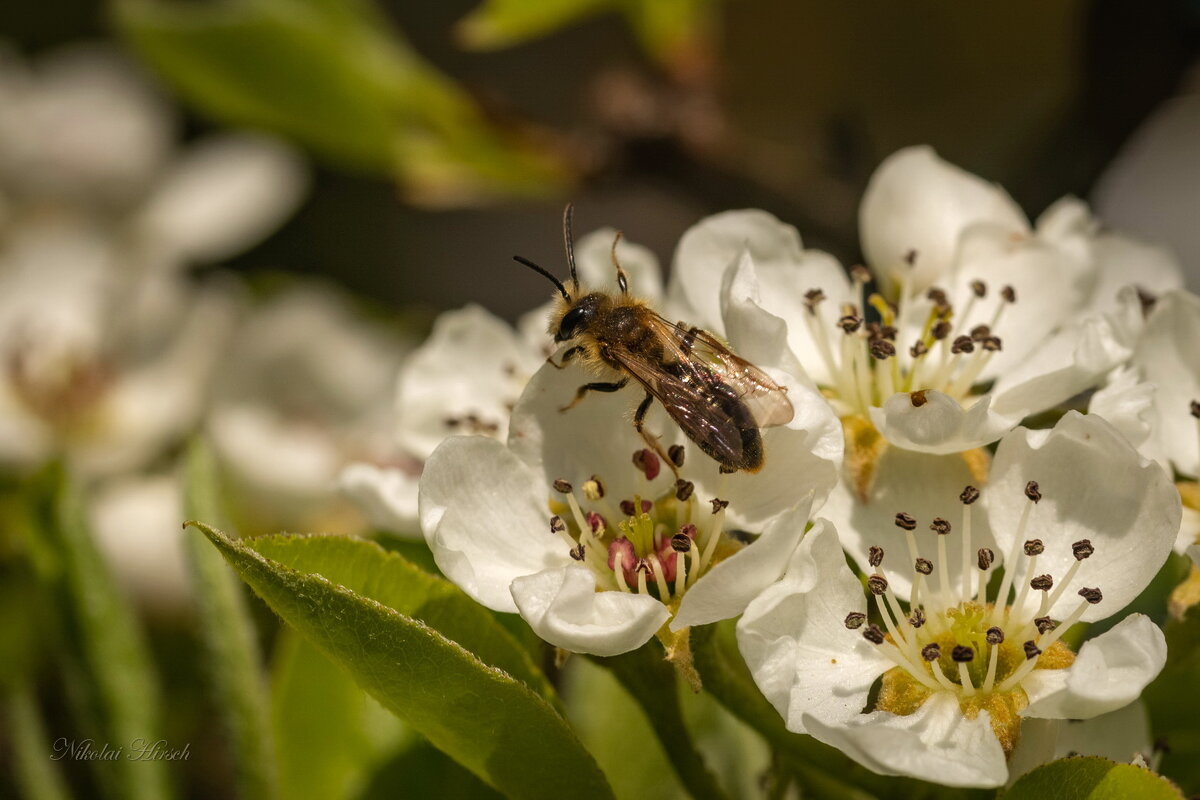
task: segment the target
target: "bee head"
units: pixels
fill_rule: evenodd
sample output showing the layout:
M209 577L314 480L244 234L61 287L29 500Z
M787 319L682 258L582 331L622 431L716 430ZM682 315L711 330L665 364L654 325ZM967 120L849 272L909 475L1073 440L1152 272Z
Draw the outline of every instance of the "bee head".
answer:
M599 311L599 307L603 296L598 293L591 293L580 298L569 306L560 318L556 327L552 331L556 343L560 343L574 338L589 327Z

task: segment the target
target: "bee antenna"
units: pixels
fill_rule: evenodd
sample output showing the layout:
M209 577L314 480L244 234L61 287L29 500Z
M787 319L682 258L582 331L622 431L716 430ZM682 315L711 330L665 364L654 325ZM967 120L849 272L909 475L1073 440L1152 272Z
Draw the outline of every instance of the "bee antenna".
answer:
M569 267L571 279L574 291L578 294L579 286L576 264L574 253L572 221L573 223L573 204L568 202L564 208L563 219L563 228L565 249Z
M565 287L561 281L545 269L533 262L519 255L512 256L515 261L528 267L550 280L566 301L570 302L571 298Z

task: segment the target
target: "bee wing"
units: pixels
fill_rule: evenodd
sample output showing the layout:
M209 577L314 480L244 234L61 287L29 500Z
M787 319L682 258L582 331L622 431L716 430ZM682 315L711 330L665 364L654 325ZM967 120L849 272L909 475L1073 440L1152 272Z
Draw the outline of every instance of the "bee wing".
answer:
M700 374L685 362L673 361L656 362L621 347L610 351L610 355L655 397L685 434L720 463L737 464L743 460L743 438L738 422L722 404L723 397L713 390L713 376Z
M713 335L705 330L672 324L659 316L658 323L669 327L677 358L691 365L693 369L710 372L724 382L748 408L758 427L770 427L786 424L792 420L795 412L785 390L756 366L733 353Z

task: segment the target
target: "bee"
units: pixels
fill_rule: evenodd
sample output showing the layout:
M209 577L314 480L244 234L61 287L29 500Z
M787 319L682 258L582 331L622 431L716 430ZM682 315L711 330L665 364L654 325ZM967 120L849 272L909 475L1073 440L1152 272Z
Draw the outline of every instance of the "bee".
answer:
M640 436L674 470L676 461L664 454L657 438L645 429L645 416L656 398L685 435L720 465L721 472L757 472L765 462L760 428L787 424L795 413L784 389L757 367L738 356L709 332L682 322L671 323L628 290L628 277L615 256L620 233L614 241L612 255L619 292L585 291L579 284L574 253L572 229L573 208L569 204L564 211L564 243L570 274L570 288L541 266L518 255L513 259L551 280L561 297L549 319L549 331L556 344L569 344L558 362L547 360L560 370L576 358L597 377L608 378L580 385L573 400L560 410L564 412L581 402L589 392L618 392L634 381L646 392L634 414L633 423Z

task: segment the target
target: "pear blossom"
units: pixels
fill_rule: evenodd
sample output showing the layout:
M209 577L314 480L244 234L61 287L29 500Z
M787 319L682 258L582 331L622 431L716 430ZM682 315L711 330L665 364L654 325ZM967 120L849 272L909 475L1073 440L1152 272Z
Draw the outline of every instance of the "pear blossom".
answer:
M920 521L897 505L893 533L882 530L870 551L867 590L845 563L835 528L826 520L817 520L793 555L785 577L750 603L738 625L738 643L759 687L793 729L833 745L877 773L917 777L944 785L990 787L1005 785L1011 762L1021 761L1021 771L1054 755L1053 738L1023 735L1023 720L1087 719L1118 710L1135 700L1166 663L1164 634L1145 616L1132 613L1073 653L1062 637L1077 622L1094 622L1116 614L1142 591L1168 556L1179 520L1179 498L1159 465L1137 454L1117 431L1100 418L1070 412L1050 431L1014 430L1000 442L986 487L966 486L959 495L959 515ZM945 541L960 538L962 559L947 556ZM906 593L897 589L892 576L912 572ZM995 546L974 547L984 532ZM882 686L871 706L867 700L877 682ZM1005 569L998 585L990 579L1002 564Z
M266 301L247 318L229 347L231 354L215 379L214 399L204 422L215 452L243 496L241 505L252 518L241 521L249 529L302 525L330 530L351 530L362 524L336 493L339 472L353 460L386 458L390 451L390 401L393 376L409 346L405 336L361 316L346 297L322 286L302 284L287 289Z
M547 303L523 315L515 328L479 306L471 305L439 315L427 340L406 358L398 373L394 406L395 451L382 465L366 462L352 464L341 473L340 486L378 527L400 534L419 534L417 507L418 483L423 463L446 437L458 434L484 435L503 441L508 437L509 416L530 377L553 351L553 341L545 329L552 305ZM612 258L616 230L601 229L580 238L574 249L581 281L588 285L616 289ZM662 294L661 271L655 255L645 248L622 239L616 243L617 257L629 276L631 292L654 303Z
M778 578L801 533L810 507L820 502L833 485L842 448L840 430L825 402L814 392L780 371L771 375L787 387L796 414L789 424L763 431L767 462L759 474L727 474L686 439L656 406L646 419L674 463L664 464L627 421L632 399L620 393L591 396L570 411L561 410L588 378L582 369L545 366L534 375L512 414L507 444L485 436L455 436L443 441L427 460L420 484L419 509L422 529L441 570L477 601L497 611L518 612L544 640L571 651L610 656L636 648L667 626L673 631L737 615L758 591Z

